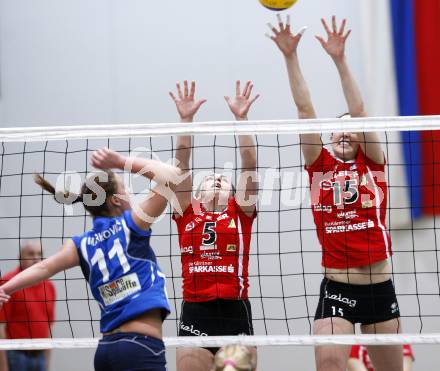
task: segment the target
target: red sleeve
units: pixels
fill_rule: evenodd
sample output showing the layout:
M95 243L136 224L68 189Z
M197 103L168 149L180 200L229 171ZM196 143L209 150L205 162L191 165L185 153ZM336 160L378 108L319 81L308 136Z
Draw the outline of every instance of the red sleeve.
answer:
M326 148L322 147L321 151L317 159L310 165L305 165L304 167L309 173L310 174L313 172L317 171L322 172L326 172L332 170L336 161L336 160L330 153Z

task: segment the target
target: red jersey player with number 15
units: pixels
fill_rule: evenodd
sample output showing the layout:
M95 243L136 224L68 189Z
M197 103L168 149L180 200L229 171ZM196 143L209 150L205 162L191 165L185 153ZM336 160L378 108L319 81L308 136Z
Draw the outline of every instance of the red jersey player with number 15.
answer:
M400 333L400 312L393 283L391 279L391 267L388 259L391 254L391 244L385 221L387 202L387 185L385 177L385 157L377 134L373 132L360 133L334 132L331 136L331 151L324 148L320 134L304 134L300 135L301 147L310 181L312 210L318 236L322 249L322 268L324 275L321 285L313 329L314 334L320 335L337 334L353 334L357 322L363 333ZM272 39L284 55L292 93L300 119L317 118L307 85L301 71L297 51L303 33L292 35L288 18L286 24L278 17L278 28L271 26L273 32ZM330 27L323 18L322 22L328 38L316 37L337 68L351 117L362 117L366 115L361 94L348 66L345 54L345 43L351 31L345 31L346 19L338 26L334 15ZM316 371L345 371L348 359L350 348L345 346L316 346L315 351ZM375 347L368 350L377 371L402 371L402 347L397 345Z
M238 139L241 159L241 170L236 191L229 178L221 174L211 173L204 177L198 187L194 199L192 195L192 177L190 173L190 163L192 140L191 136L181 136L177 138L176 158L178 167L189 176L177 186L176 194L179 205L175 205L173 217L177 224L182 264L183 290L183 300L179 328L179 336L217 336L247 334L253 335L251 308L248 298L248 267L252 225L256 215L256 198L257 192L256 169L256 149L253 135L240 135ZM194 348L190 349L177 349L177 370L182 371L208 370L212 368L214 356L218 348ZM177 83L177 97L170 93L183 123L190 123L198 109L205 101L194 101L195 84L184 81L184 92ZM246 120L249 108L259 95L250 98L253 86L251 82L247 82L242 92L238 80L236 86L236 96L232 98L224 97L237 121Z

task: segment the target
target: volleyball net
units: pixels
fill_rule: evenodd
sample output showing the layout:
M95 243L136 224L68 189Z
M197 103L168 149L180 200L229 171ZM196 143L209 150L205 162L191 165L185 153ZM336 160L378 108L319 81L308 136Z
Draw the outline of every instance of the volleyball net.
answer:
M41 242L43 257L51 256L72 236L81 234L91 227L91 220L81 204L60 205L34 183L32 175L37 172L61 189L65 188L77 192L87 173L91 172L90 157L93 150L108 147L124 154L143 156L172 163L177 135L193 135L192 164L194 191L202 178L213 171L224 173L236 184L241 164L236 134L256 134L257 166L259 182L258 215L253 228L249 264L249 292L255 336L177 338L182 299L182 280L179 242L175 224L172 220L170 207L154 225L151 243L161 268L167 277L167 288L173 313L163 322L166 346L219 346L233 342L251 345L285 345L440 343L440 279L438 243L439 212L440 163L437 158L440 139L435 130L440 130L440 116L419 117L400 117L345 119L221 122L131 125L81 126L0 129L0 267L2 275L18 267L20 245L28 239ZM388 184L387 224L393 245L392 272L402 318L403 334L395 335L313 336L312 329L322 276L321 252L312 215L308 177L305 171L298 134L321 133L324 144L329 145L331 132L357 132L377 131L387 159L385 176ZM56 288L56 319L51 332L52 339L7 340L0 342L0 349L39 349L96 346L99 336L99 311L79 267L58 274L51 279ZM151 187L151 183L141 176L128 176L125 183L135 199L144 197ZM423 181L422 174L429 174Z

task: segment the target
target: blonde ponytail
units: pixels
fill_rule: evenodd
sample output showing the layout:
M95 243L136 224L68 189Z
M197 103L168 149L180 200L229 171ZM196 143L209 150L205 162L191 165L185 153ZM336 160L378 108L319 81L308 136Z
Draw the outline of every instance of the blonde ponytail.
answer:
M239 345L228 345L221 348L217 353L214 360L215 367L215 371L250 371L253 369L252 362L252 355L250 351L247 347Z

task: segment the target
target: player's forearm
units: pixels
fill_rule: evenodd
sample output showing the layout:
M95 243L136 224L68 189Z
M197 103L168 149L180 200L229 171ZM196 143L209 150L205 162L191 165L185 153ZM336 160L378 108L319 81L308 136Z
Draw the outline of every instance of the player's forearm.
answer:
M175 157L177 161L177 166L182 170L190 170L190 163L192 144L192 136L184 135L186 136L178 136L177 139ZM181 123L191 123L193 120L189 118L187 119L181 119Z
M192 136L178 136L177 138L176 149L175 154L176 164L180 169L185 171L190 169L190 163L192 144Z
M363 117L367 116L364 106L362 96L356 81L353 76L344 55L343 57L333 60L336 66L339 74L345 98L348 106L349 112L352 117ZM359 139L362 147L367 156L368 157L378 163L383 163L383 154L378 134L375 132L367 132L365 133L358 133Z
M299 116L301 118L315 118L316 116L312 102L310 93L306 82L303 76L301 71L297 54L293 52L293 54L286 57L285 58L291 92L296 106L298 110Z
M125 169L129 169L133 173L138 173L154 181L159 184L166 184L170 183L174 184L178 184L181 171L176 167L162 162L158 160L147 159L143 158L133 157L125 157L123 166L120 166L121 170Z
M357 84L353 76L346 60L345 56L338 59L334 59L334 62L337 68L340 78L344 94L348 107L349 112L352 117L359 117L366 116L364 109L364 104L361 93Z
M17 291L34 285L49 278L54 274L57 273L52 271L45 261L42 261L21 272L3 285L2 288L5 292L5 293L9 295Z
M257 163L257 154L256 149L255 140L253 135L238 135L239 142L239 146L241 159L241 163L242 169L247 170L252 170L256 169Z

